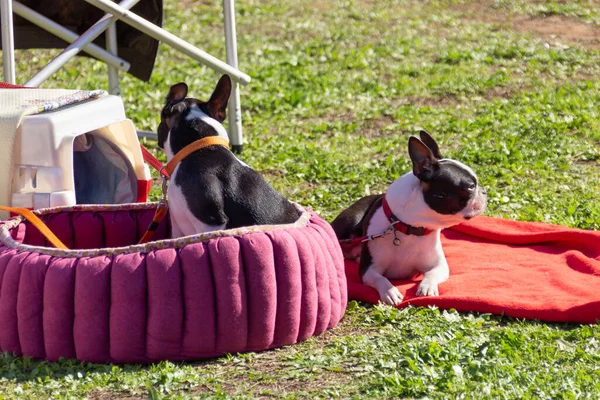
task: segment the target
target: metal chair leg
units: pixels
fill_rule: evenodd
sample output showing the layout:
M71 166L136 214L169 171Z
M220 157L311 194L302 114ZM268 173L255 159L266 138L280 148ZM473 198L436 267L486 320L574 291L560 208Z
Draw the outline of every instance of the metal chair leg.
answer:
M109 52L115 56L117 56L118 52L117 36L116 23L111 24L105 33L106 41L106 48ZM108 64L108 76L109 92L110 94L120 96L119 77L118 73L118 69Z
M230 140L232 145L232 151L240 154L243 150L242 119L240 100L239 87L238 82L234 82L228 106L228 124ZM237 69L238 67L234 5L234 0L223 0L224 14L224 24L226 44L226 60L228 64Z
M14 51L14 40L13 19L12 0L0 0L1 23L2 41L3 65L3 80L8 83L15 84L16 82L15 68Z

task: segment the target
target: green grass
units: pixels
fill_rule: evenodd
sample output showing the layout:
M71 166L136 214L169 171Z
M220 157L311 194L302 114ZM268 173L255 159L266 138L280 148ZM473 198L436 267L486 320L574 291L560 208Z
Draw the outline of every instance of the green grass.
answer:
M462 160L474 168L489 191L489 215L529 221L542 221L586 229L600 229L600 114L599 51L588 43L527 30L522 21L550 16L600 29L597 5L589 1L555 2L503 1L276 1L243 0L236 2L240 68L254 79L241 89L245 140L243 159L259 171L283 194L330 219L359 196L384 190L388 184L410 167L405 148L409 135L424 127L436 138L447 155ZM180 398L195 397L228 398L271 397L294 398L600 398L600 325L553 324L419 308L399 310L350 302L348 314L337 329L301 344L267 352L234 355L197 363L142 366L96 365L65 361L52 364L4 355L0 360L0 397L107 398L121 397ZM155 130L164 97L172 83L186 81L195 97L207 97L219 75L162 45L153 75L147 84L122 74L122 90L127 113L139 129ZM166 28L224 60L220 1L180 2L165 1ZM106 66L82 57L73 61L43 87L106 88ZM18 81L23 84L54 51L19 51Z
M293 398L361 397L366 398L430 397L435 398L479 398L483 397L518 398L597 398L600 374L600 357L599 326L570 326L518 321L486 315L466 315L434 309L412 308L398 310L383 306L367 307L351 302L343 324L333 331L299 345L258 353L250 353L191 364L177 364L166 362L150 366L119 366L79 363L68 361L53 364L6 356L0 362L0 372L11 382L1 390L11 395L66 397L99 396L147 396L151 398L227 397L248 398L255 396Z

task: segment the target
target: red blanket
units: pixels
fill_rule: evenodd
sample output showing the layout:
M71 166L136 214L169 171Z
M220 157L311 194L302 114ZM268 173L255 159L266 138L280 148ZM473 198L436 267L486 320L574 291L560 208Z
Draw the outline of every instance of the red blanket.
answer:
M450 280L440 284L440 297L414 297L420 280L393 282L406 297L400 307L410 305L421 306L434 305L442 309L500 314L518 318L585 323L596 323L600 318L600 232L574 229L549 224L522 222L486 217L478 217L469 222L442 231L442 243L450 268ZM377 304L379 297L376 290L361 283L356 262L346 260L346 270L349 298Z

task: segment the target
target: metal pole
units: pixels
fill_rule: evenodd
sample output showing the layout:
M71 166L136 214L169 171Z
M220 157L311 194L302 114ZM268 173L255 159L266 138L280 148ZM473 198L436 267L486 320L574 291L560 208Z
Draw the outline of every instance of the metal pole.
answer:
M158 140L157 133L148 131L138 130L137 131L137 137L140 138L148 138L152 140Z
M116 22L117 18L109 14L105 14L103 17L63 51L24 85L29 86L38 86L47 79L67 62L81 51L83 47L92 41L97 37L113 23ZM133 7L139 0L124 0L119 4L126 9Z
M2 39L3 67L3 80L8 83L16 84L15 64L14 53L14 40L13 19L12 0L0 0L1 25Z
M151 23L108 0L84 0L87 2L117 17L124 22L143 32L149 36L170 46L220 72L228 74L235 80L245 84L250 82L251 78L237 69L232 67L181 39L165 30Z
M115 56L118 54L117 32L116 27L116 22L109 26L107 31L105 35L106 39L106 49ZM108 73L109 93L115 95L120 96L119 80L118 71L117 69L109 65L108 68Z
M239 86L238 82L234 82L228 106L228 125L231 143L232 143L232 150L237 153L241 153L243 149L242 122L242 118L240 101ZM237 69L238 67L236 35L235 12L234 7L234 0L223 0L224 16L224 25L226 45L226 59L228 64Z
M13 1L13 9L14 13L40 27L61 39L69 43L73 42L80 36L75 33L63 27L57 23L16 1ZM84 51L107 64L125 72L129 70L130 64L126 61L111 54L97 45L91 43L83 47Z

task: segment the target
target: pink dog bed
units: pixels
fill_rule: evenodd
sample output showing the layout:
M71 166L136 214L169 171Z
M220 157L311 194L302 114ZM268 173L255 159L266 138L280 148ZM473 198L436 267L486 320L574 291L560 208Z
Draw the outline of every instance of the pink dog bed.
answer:
M325 221L315 214L299 208L299 219L295 224L252 227L165 240L169 223L162 222L155 235L156 241L143 245L135 245L152 219L156 204L143 203L112 206L80 206L41 210L37 213L58 237L73 251L48 247L38 230L17 217L0 224L0 351L52 360L62 357L92 362L143 363L165 360L191 360L217 356L227 353L262 350L292 344L335 327L345 312L347 296L343 257L333 231Z

